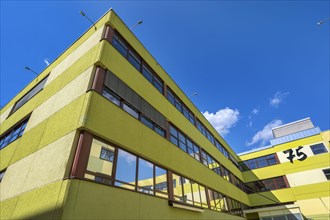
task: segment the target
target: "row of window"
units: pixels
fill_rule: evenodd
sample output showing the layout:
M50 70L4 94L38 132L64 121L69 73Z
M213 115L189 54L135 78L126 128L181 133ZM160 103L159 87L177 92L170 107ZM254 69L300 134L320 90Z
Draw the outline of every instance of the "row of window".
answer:
M293 214L279 215L275 216L261 217L260 220L303 220L303 219L300 213L295 213L297 214Z
M112 38L111 44L116 48L118 52L122 54L144 77L161 93L163 94L164 83L162 81L155 73L144 61L138 54L128 43L124 38L120 36L118 32L115 32L114 36Z
M91 145L90 153L84 178L108 185L115 186L143 193L156 196L183 203L203 208L209 208L218 211L228 212L237 215L242 215L242 208L246 206L216 191L209 189L202 185L190 179L168 171L159 166L144 159L119 148L94 138ZM168 190L172 190L171 194Z
M240 170L243 171L253 170L254 169L261 168L278 164L280 163L278 159L276 154L271 154L269 155L263 156L261 157L248 160L240 162L239 165ZM314 155L316 155L328 152L324 144L323 143L320 143L312 145L310 147Z
M46 82L48 78L48 76L43 79L34 87L30 90L20 99L16 102L12 109L10 114L12 114L13 113L27 102L38 93L43 89Z
M237 167L238 167L238 163L234 157L230 154L228 152L220 143L211 133L197 118L195 120L195 117L192 112L188 109L180 99L168 88L167 90L167 94L166 96L170 103L175 106L177 110L178 110L186 117L188 121L192 123L216 148Z
M244 161L239 163L240 170L243 171L251 170L268 166L274 165L279 163L279 161L275 153L270 155L268 155L257 158L252 159Z
M0 150L2 149L20 137L21 137L24 131L26 126L29 119L29 117L23 120L23 121L16 125L11 129L10 129L0 137Z
M271 178L253 182L247 183L245 183L245 186L247 190L248 195L249 194L257 192L261 192L279 189L285 188L289 188L290 187L285 177L286 176L278 176L280 177Z
M197 145L193 142L184 134L179 130L172 125L170 125L169 130L169 139L171 143L172 143L191 156L219 175L226 179L228 181L232 183L239 188L244 191L244 185L242 181L240 180L233 174L227 169L224 167L201 147Z
M166 137L166 133L165 128L163 121L167 120L155 109L151 106L132 90L128 86L112 73L108 71L106 74L105 82L103 88L102 95L115 104L134 117L139 120L148 127L152 129L156 132L163 137ZM169 133L168 137L170 142L177 146L184 151L197 160L201 162L210 169L211 169L219 175L223 177L228 181L232 183L239 188L244 191L244 183L240 180L228 170L224 167L200 147L194 143L184 134L180 131L176 129L173 125L169 125ZM160 115L154 119L157 120L164 126L162 127L157 123L145 116L145 114L150 114L150 111L154 113L150 115ZM130 99L130 103L124 98L120 96L109 88L110 87L117 90L117 92ZM147 108L144 106L149 106L147 111L145 110L139 110ZM137 108L133 107L132 103L134 103ZM158 120L161 116L162 120ZM143 101L143 104L140 103ZM138 102L135 100L139 100Z
M101 94L116 105L120 107L125 111L135 118L139 120L145 125L163 137L165 137L165 130L150 119L144 115L138 110L133 107L128 103L116 94L109 89L105 87L104 88Z
M145 62L138 54L128 43L117 31L114 31L114 35L112 36L111 43L117 50L121 54L152 84L160 93L164 94L164 84L160 78L157 75ZM219 141L217 141L208 129L206 129L204 125L197 119L196 120L194 115L180 99L175 95L173 91L171 91L167 86L167 94L165 94L170 103L172 103L187 119L190 122L197 127L200 132L215 146L231 161L232 161L235 166L238 167L238 163L234 157L228 153L228 151L221 145Z

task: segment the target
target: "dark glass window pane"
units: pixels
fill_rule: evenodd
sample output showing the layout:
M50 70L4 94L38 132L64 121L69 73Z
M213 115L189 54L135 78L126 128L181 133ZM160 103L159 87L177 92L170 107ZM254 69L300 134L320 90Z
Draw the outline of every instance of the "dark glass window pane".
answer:
M140 120L142 120L140 121L148 127L152 129L153 129L153 122L144 116L142 114Z
M134 191L135 187L136 167L136 163L137 157L127 152L120 149L118 151L117 167L116 172L116 181L117 179L116 185L124 188L133 189Z
M131 51L129 51L128 61L139 71L140 71L141 65L141 58L140 58L135 54Z
M313 151L314 155L325 153L327 152L327 150L324 145L323 143L318 143L320 144L317 144L310 146L312 151Z
M249 165L249 169L256 169L257 167L256 163L249 163L248 167Z
M184 116L188 119L189 119L189 114L187 108L184 106L182 106L182 112Z
M266 158L262 157L264 158L259 158L257 161L259 169L260 168L268 166L268 164L266 160Z
M283 188L287 188L286 182L285 181L283 177L278 177L276 178L275 179L276 185L277 187L275 188L279 189Z
M177 146L178 146L178 142L177 138L171 135L170 138L170 142Z
M148 68L145 66L143 66L142 71L143 76L150 82L153 83L153 75L149 69L150 68Z
M189 121L194 125L195 125L195 121L194 117L190 112L189 115Z
M119 36L115 35L114 36L112 40L112 44L117 50L119 52L126 58L127 56L127 51L128 49L125 42L121 39L120 38Z
M153 184L154 184L153 178L154 174L153 173L153 169L154 165L151 163L147 161L140 158L138 160L138 191L148 194L154 194L154 188Z
M131 107L124 103L123 105L123 109L128 113L134 117L137 118L139 117L139 115L137 111Z
M162 128L156 125L155 125L154 129L157 133L163 137L165 137L165 130Z
M174 106L175 104L175 99L173 94L171 94L173 93L168 90L167 93L167 98Z
M184 143L180 141L179 144L180 149L181 149L186 152L187 151L187 147L186 147L185 143Z
M118 106L120 106L120 98L112 92L111 91L107 89L103 89L102 94L103 96Z
M182 106L180 101L176 98L175 101L175 106L181 113L182 109Z
M174 127L170 126L170 134L171 134L176 137L178 136L178 135L177 131Z
M163 93L163 83L156 77L154 77L154 83L153 84L157 90L161 93Z
M28 118L10 130L5 133L1 138L0 143L0 149L2 149L20 137L21 137L27 124L28 120Z
M41 81L32 89L26 94L17 102L15 104L13 108L12 113L16 111L18 109L33 97L44 88L44 84L45 85L48 78L48 76Z
M106 160L110 162L113 162L114 156L114 151L112 147L112 149L108 148L109 149L102 147L100 155L100 159Z
M330 181L330 169L326 169L322 171L324 172L324 174L328 181L329 179Z

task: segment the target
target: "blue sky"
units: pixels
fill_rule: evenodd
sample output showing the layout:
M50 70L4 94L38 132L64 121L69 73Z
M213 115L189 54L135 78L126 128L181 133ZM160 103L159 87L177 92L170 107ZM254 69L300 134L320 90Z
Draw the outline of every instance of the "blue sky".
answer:
M226 140L237 153L268 144L271 127L308 117L323 130L329 130L329 21L317 26L318 21L329 17L329 1L113 1L1 1L1 107L11 99L36 76L23 68L27 66L39 73L87 29L91 24L78 13L81 9L94 21L112 7L128 26L132 26L142 18L144 23L134 28L134 33L150 52L195 104L223 135Z

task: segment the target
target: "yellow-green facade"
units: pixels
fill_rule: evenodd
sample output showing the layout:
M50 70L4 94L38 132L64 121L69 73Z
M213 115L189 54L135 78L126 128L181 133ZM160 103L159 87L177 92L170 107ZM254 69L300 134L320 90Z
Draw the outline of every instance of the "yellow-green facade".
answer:
M0 185L1 219L206 219L256 219L263 211L253 211L252 207L265 208L274 200L284 204L291 202L298 206L303 215L315 219L329 219L329 181L322 179L312 183L304 182L292 186L292 181L308 179L307 175L314 175L313 171L329 167L329 153L310 157L299 163L286 162L263 168L242 172L237 165L238 162L285 150L318 142L324 142L329 152L329 131L256 152L245 154L239 157L216 131L116 14L111 9L89 29L0 111L1 139L25 118L29 118L21 136L1 149L0 171L3 175ZM155 118L162 118L165 135L160 135L154 130L142 123L140 117L136 118L123 109L123 99L118 107L102 93L110 74L124 84L134 96L151 106ZM117 170L116 177L120 171L119 164L119 151L126 152L136 161L145 160L155 171L158 167L166 170L166 174L156 176L151 182L149 178L117 184L112 170ZM118 33L158 77L163 83L163 91L159 92L155 86L122 55L107 38L112 30ZM291 187L266 192L247 194L242 183L254 181L282 175L286 175ZM202 155L188 154L170 141L171 136L169 125L174 127L188 138L215 160L203 165ZM193 116L194 120L198 120L227 153L222 152L194 125L167 99L166 93L169 88ZM47 76L47 81L41 90L14 112L13 107ZM102 147L107 148L111 154L110 163L99 159ZM145 186L151 184L153 193L146 193ZM229 176L242 181L236 184L229 180ZM182 191L189 192L181 197L177 195ZM101 181L96 181L96 175L100 175ZM214 191L223 197L216 198ZM156 186L163 187L156 192ZM226 176L224 168L230 173ZM244 214L242 210L250 210Z

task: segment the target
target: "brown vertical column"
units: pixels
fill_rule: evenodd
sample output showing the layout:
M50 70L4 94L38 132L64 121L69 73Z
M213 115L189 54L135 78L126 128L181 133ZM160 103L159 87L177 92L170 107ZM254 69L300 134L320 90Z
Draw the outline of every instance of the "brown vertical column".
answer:
M173 186L173 180L172 171L169 171L168 169L167 173L167 177L168 191L169 200L170 200L174 201L174 197Z
M211 209L210 199L208 187L205 186L204 188L205 188L206 197L208 208Z
M112 41L112 40L114 33L114 29L108 25L109 26L106 26L104 33L103 39L106 39L110 44Z
M97 66L95 72L94 78L92 86L92 89L96 91L101 94L103 89L104 82L106 73L106 70L99 66Z
M70 176L72 178L77 178L82 179L86 170L89 156L93 137L91 134L85 131L82 131L79 138L78 145L76 151Z

